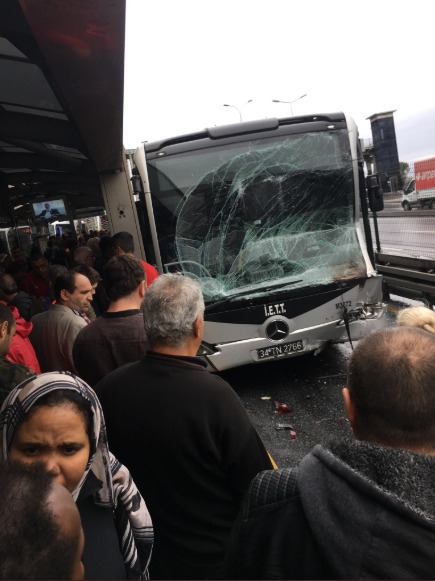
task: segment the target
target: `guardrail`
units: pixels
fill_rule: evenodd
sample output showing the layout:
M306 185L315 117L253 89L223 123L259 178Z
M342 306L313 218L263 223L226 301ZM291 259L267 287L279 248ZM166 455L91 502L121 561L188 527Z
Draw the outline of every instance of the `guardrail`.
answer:
M435 210L431 209L426 209L414 208L408 212L399 207L395 206L394 209L390 209L386 204L386 208L377 214L378 218L394 218L401 217L405 218L426 217L435 217ZM372 218L372 214L373 213L369 212L369 217Z
M404 211L399 207L394 211L387 209L377 214L380 247L374 249L376 268L379 273L383 275L384 296L388 300L390 293L423 301L433 309L435 301L435 247L433 234L435 230L435 210L423 209L414 209L410 212ZM370 212L370 219L373 241L376 246L374 222L374 217Z
M376 270L383 275L384 293L384 298L388 300L391 292L398 295L422 300L432 309L435 301L435 260L409 257L382 253L375 253Z

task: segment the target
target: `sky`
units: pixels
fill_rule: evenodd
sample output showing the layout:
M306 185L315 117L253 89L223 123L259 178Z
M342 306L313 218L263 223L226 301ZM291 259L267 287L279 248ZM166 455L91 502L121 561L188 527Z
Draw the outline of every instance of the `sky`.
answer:
M361 138L371 139L369 116L380 112L396 110L394 116L400 161L408 161L435 153L435 111L434 82L428 77L433 73L428 61L433 57L433 18L428 12L428 0L416 0L408 5L380 0L359 2L345 0L173 0L157 1L127 0L124 97L124 146L131 150L141 143L201 130L206 127L239 122L239 109L244 120L344 111L356 120ZM272 103L273 99L294 103Z

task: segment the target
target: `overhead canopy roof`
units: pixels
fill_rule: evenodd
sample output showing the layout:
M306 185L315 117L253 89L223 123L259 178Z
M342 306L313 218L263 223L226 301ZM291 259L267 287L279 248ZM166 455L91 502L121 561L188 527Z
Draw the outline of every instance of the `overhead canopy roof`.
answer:
M104 206L98 174L117 171L121 168L125 23L125 0L0 0L0 227L10 226L11 209L18 223L27 223L30 207L28 202L65 197L75 217L83 216Z

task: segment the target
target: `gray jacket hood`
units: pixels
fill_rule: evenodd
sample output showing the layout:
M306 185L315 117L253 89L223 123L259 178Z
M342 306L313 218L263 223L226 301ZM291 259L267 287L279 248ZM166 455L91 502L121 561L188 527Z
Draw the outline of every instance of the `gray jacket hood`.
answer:
M297 484L306 517L317 544L324 558L334 572L334 578L402 579L406 578L435 579L435 458L402 450L387 448L365 442L350 441L330 444L326 449L318 445L302 461L299 467Z

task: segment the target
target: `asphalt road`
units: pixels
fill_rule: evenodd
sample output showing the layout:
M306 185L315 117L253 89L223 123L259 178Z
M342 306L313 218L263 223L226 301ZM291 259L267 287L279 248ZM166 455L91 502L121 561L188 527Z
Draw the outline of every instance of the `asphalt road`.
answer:
M346 345L334 346L315 357L310 355L274 362L246 366L224 372L220 375L228 381L239 395L247 410L252 422L261 436L266 447L280 467L291 466L295 464L317 443L334 436L341 438L351 437L351 431L345 416L341 398L341 390L346 382L346 367L351 347ZM290 413L277 413L277 401L291 409ZM278 429L280 424L291 425L295 434L291 434L291 429Z
M342 402L341 390L346 384L347 363L351 353L351 348L349 342L331 347L317 356L309 355L273 362L255 364L229 370L219 374L231 384L241 399L253 423L279 467L294 466L317 443L323 443L333 438L352 438L352 432L348 423ZM421 303L398 298L389 303L387 316L388 324L394 324L397 310L413 304ZM286 405L292 411L278 413L277 403ZM292 426L279 430L280 425Z

